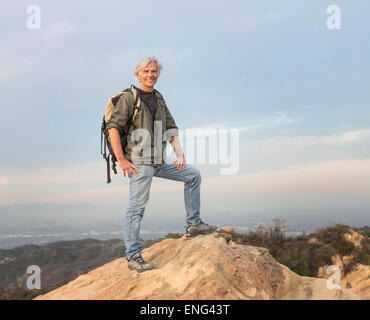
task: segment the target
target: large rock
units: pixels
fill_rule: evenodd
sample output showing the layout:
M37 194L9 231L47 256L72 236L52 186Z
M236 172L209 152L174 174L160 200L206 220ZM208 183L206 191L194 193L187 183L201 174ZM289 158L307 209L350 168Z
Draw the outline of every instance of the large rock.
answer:
M223 231L205 236L200 236L187 240L184 235L181 239L167 239L148 248L143 250L142 257L155 265L156 269L142 273L129 270L124 258L117 259L79 277L68 284L35 299L249 299L360 299L357 295L346 289L329 289L325 279L298 276L286 267L276 262L266 249L257 247L236 244L230 240L229 233Z

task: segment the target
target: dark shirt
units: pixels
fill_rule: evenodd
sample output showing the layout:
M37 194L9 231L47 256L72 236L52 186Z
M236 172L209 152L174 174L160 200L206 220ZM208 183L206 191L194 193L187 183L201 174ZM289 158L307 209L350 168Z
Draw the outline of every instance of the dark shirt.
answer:
M140 89L139 90L140 98L145 104L150 112L151 113L153 122L154 122L155 115L156 111L156 107L154 95L155 94L153 90L153 92L147 92Z

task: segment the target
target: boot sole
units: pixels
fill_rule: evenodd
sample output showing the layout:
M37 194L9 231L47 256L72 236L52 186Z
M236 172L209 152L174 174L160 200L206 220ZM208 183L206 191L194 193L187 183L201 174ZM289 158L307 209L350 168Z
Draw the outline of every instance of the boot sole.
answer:
M199 235L207 235L215 232L218 229L213 230L208 232L203 232L192 234L186 234L186 238L191 239L189 238L193 238Z
M147 271L153 270L156 268L142 269L137 269L133 267L129 267L130 270L135 270L140 273Z

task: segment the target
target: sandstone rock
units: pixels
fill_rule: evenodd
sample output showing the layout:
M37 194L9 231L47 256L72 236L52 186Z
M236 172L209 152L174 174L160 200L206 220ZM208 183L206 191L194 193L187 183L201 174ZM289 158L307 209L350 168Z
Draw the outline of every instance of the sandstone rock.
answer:
M221 236L229 233L220 231L206 236L202 235L189 240L184 237L177 239L166 239L142 251L143 258L155 265L156 269L142 273L129 270L124 258L117 259L85 274L80 276L69 283L35 299L153 299L248 299L268 300L276 299L360 299L357 295L346 289L328 289L325 279L298 276L286 267L276 262L266 249L257 247L236 244L227 237Z
M341 284L343 288L348 288L362 299L366 300L370 300L370 266L366 265L358 264L354 270L346 275L342 280Z
M318 245L322 244L318 239L313 237L314 238L309 239L308 243L311 244L320 244Z
M340 269L341 273L340 277L341 281L341 287L344 288L350 289L353 293L357 294L360 298L366 300L370 300L370 266L359 264L357 264L354 270L347 274L343 278L343 271L344 270ZM318 276L320 278L328 279L332 274L327 272L328 266L319 267Z
M233 228L231 227L224 227L223 226L222 231L229 233L232 233L233 232Z
M331 258L332 264L338 266L340 270L341 282L341 287L349 289L354 293L360 297L361 299L368 300L370 299L370 266L367 265L357 264L354 270L344 276L344 266L349 264L353 259L353 255L345 256L341 256L337 254ZM349 233L344 234L345 239L353 243L356 247L362 248L361 242L363 238L363 236L351 228ZM327 279L332 275L327 272L329 266L325 265L326 266L319 267L317 277Z
M362 248L361 242L364 237L364 236L352 229L351 228L349 233L345 233L344 236L346 240L351 242L357 247Z

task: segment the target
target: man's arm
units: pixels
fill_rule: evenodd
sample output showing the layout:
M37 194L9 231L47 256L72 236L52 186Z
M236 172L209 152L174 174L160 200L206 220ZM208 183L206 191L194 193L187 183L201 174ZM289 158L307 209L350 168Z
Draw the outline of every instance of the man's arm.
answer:
M140 171L140 169L138 168L125 158L123 152L121 143L120 136L118 129L114 128L110 128L109 130L108 128L110 142L112 146L113 151L119 165L123 172L125 178L126 176L126 170L127 172L127 176L130 177L132 173L136 175L137 177L137 173L134 171Z
M173 161L173 165L176 165L177 162L177 169L180 170L184 169L186 164L185 162L185 158L178 136L171 136L170 143L175 151L176 157Z
M178 138L178 136L171 136L170 143L172 146L176 154L176 155L181 156L183 154L183 150L182 150L180 142Z
M174 119L167 107L165 103L164 102L166 114L166 137L172 146L175 152L176 156L176 157L173 161L173 165L177 165L177 170L181 170L185 168L185 158L180 142L178 138L178 128Z

